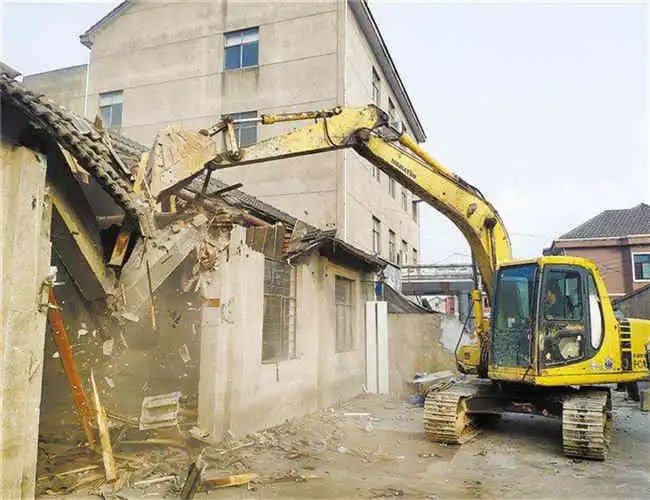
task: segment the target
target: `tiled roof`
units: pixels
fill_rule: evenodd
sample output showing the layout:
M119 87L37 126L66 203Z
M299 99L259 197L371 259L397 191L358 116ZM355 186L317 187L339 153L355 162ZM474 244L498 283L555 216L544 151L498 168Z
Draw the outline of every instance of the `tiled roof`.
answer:
M95 128L91 122L73 113L44 96L28 90L6 74L1 74L0 79L0 94L3 110L6 105L17 110L33 127L46 133L69 152L76 160L125 211L137 218L141 208L138 204L132 190L132 178L120 155L120 142L114 144L110 139Z
M640 204L630 209L606 210L560 237L559 240L567 240L623 237L635 235L650 235L650 205L641 202Z

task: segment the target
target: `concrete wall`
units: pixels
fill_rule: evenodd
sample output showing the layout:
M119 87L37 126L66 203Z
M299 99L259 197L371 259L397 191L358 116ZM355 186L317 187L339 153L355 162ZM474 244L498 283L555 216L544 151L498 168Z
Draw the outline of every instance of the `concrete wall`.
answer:
M99 93L123 89L122 134L150 146L157 131L173 123L195 130L217 122L222 114L250 111L264 113L330 108L338 104L361 106L371 102L371 67L379 67L345 0L329 0L313 2L254 2L214 1L147 2L134 0L131 6L93 34L88 95L88 116L93 118L98 111ZM401 207L401 186L394 200L388 195L388 179L383 173L380 184L372 180L370 164L349 150L217 172L217 176L229 183L242 182L246 191L268 203L322 229L338 228L338 236L366 251L372 251L372 215L378 217L383 224L381 256L388 258L388 228L395 230L398 249L403 239L407 243L410 263L413 248L419 249L419 229L411 214L412 193L407 193L407 211ZM224 32L259 26L259 66L239 71L224 71ZM292 125L284 124L260 128L260 139L291 129ZM397 102L382 73L382 106L386 109L389 94L397 107ZM52 83L52 95L61 96L60 81ZM34 80L29 85L45 85Z
M238 227L233 230L228 250L223 252L215 271L206 274L202 291L205 298L220 298L221 307L204 308L202 320L201 371L199 391L199 425L220 440L227 430L238 436L297 417L354 396L362 391L364 354L363 347L363 300L358 273L341 268L314 254L296 264L296 355L293 359L267 364L261 362L262 344L264 256L246 246L244 230ZM355 350L343 353L335 353L335 336L334 280L337 273L354 279L354 322Z
M80 65L47 72L25 76L23 80L24 85L35 92L41 93L46 95L61 105L76 113L84 115L87 77L87 65ZM92 110L90 116L94 118L94 111Z
M27 148L13 148L2 142L0 170L0 292L0 413L0 498L30 498L34 497L40 400L43 360L43 348L47 308L41 309L41 286L49 274L51 201L47 198L45 185L46 163L44 157Z
M391 394L400 397L410 393L413 388L407 382L413 379L415 372L432 372L455 369L455 364L453 351L443 345L442 316L437 314L427 314L410 313L406 314L388 314L389 355L389 381Z

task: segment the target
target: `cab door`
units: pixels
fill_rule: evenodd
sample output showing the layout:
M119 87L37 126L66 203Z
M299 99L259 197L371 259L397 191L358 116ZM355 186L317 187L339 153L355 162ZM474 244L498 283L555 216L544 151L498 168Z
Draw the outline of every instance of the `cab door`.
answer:
M603 321L602 308L593 276L586 269L577 266L559 265L549 265L544 267L538 317L538 331L541 337L539 362L541 369L567 365L587 360L595 355L602 341L603 333Z

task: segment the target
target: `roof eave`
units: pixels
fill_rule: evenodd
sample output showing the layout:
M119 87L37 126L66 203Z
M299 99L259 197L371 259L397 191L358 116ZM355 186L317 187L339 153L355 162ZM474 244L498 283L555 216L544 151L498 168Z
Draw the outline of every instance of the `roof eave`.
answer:
M407 121L415 136L418 142L424 142L427 138L423 127L417 115L399 74L392 59L374 18L365 0L348 0L348 3L382 70L395 92L395 97L404 113Z
M91 35L96 31L105 25L119 15L124 9L128 7L132 0L124 0L82 34L79 37L81 43L88 48L92 48L92 42Z

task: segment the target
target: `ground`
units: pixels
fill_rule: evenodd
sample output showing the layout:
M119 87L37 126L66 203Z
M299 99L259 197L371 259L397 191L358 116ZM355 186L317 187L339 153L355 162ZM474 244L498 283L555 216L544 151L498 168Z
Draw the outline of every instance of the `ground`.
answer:
M186 475L187 464L182 462L200 454L207 466L203 477L222 477L231 474L256 473L258 478L246 485L197 492L194 499L311 498L376 498L398 496L413 498L607 498L647 498L650 486L650 413L642 413L637 403L625 401L623 393L614 393L614 428L610 456L606 463L569 459L562 455L560 423L555 420L519 415L505 416L495 428L486 429L478 438L462 446L446 446L428 441L423 432L422 408L383 397L363 395L345 404L236 441L208 447L191 439L183 450L179 445L174 452L164 446L146 453L148 468L135 467L119 492L119 498L136 498L144 496L168 496L179 489ZM177 473L177 479L144 487L127 487L140 478L149 479ZM156 456L165 466L154 464ZM241 447L228 452L228 447ZM131 451L138 458L144 455Z

